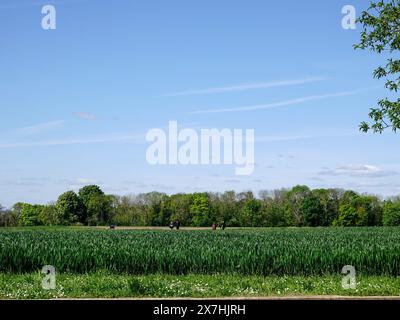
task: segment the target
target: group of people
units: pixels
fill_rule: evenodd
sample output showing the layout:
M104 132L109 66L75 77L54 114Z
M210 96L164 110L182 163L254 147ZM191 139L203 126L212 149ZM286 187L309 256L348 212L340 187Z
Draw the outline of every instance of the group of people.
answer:
M180 227L180 221L178 220L174 220L176 221L172 221L169 226L169 227L172 231L175 227L178 231Z
M218 225L214 223L212 225L212 230L216 230L218 226L221 230L225 230L226 227L225 222L223 222L219 225Z
M173 230L175 227L178 231L180 227L180 221L178 220L174 220L176 221L172 221L169 225L170 230ZM218 226L221 230L225 230L226 226L225 222L222 222L222 223L218 225L215 223L212 224L212 230L216 230Z

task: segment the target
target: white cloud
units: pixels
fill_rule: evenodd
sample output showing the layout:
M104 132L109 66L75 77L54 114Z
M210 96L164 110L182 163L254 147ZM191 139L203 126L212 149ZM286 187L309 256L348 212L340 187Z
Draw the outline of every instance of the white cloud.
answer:
M97 119L96 115L90 113L84 112L78 112L74 113L74 115L81 119L86 120L95 120Z
M143 140L143 135L134 134L111 134L105 135L92 137L80 138L68 138L56 140L31 141L23 142L10 142L0 143L0 149L13 148L33 147L50 146L70 145L89 144L99 143L116 142L137 142Z
M322 77L314 77L312 78L308 78L293 80L278 81L270 82L248 83L229 86L212 88L196 90L185 91L181 92L167 94L164 96L171 96L169 97L178 96L194 95L207 94L223 93L228 92L241 91L253 89L267 88L285 86L299 85L307 83L321 81L326 79Z
M362 92L368 89L361 89L363 90L345 91L330 94L316 95L309 96L300 98L282 101L273 103L256 105L240 107L232 108L222 108L202 110L194 111L190 113L192 114L215 113L232 112L240 112L253 111L273 108L294 105L306 102L319 100L323 100L331 98L346 96L354 95Z
M18 132L22 134L28 135L32 135L41 133L47 131L63 127L64 125L64 121L62 120L55 120L57 121L52 121L38 124L21 128L17 129Z
M341 129L334 129L336 130L325 128L325 131L320 133L304 134L300 134L278 135L268 135L258 136L255 138L255 142L263 143L264 142L271 142L290 141L310 139L329 138L345 137L361 135L361 133L357 131L345 131L345 132ZM287 156L291 158L293 156ZM340 133L339 130L342 130Z
M78 177L80 178L70 179L62 179L58 181L59 186L60 185L65 186L65 188L72 190L78 190L85 186L90 185L97 185L101 188L108 187L103 182L96 179L83 177Z
M255 141L258 142L262 142L289 141L306 139L318 137L320 137L321 136L303 135L290 135L284 136L286 135L278 136L274 136L270 135L272 136L259 136L255 138Z
M77 181L80 184L94 184L99 183L98 181L93 179L87 178L78 178Z
M21 2L16 3L18 2L14 0L9 3L9 4L5 3L0 5L0 10L9 9L18 9L31 6L43 6L49 2L47 1L42 0L34 1ZM54 5L58 5L71 4L78 2L88 1L86 0L53 0L50 2Z
M75 185L81 185L79 186L90 184L102 184L101 181L96 180L96 179L81 177L74 179L61 179L59 182L59 184L66 185L64 184Z
M354 165L347 165L338 167L334 169L328 169L320 172L319 175L332 175L330 176L346 175L356 177L380 177L398 174L397 172L388 170L384 170L378 167L371 165L365 164L363 165L358 164Z
M226 179L225 182L230 183L241 183L244 181L237 179Z

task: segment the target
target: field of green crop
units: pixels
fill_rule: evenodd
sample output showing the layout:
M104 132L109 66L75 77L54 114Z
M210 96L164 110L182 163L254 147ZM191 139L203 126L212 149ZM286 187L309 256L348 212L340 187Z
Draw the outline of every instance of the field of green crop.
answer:
M58 272L75 273L86 273L102 271L135 275L158 274L213 274L217 273L251 275L315 275L340 274L343 265L354 265L358 274L396 276L400 275L400 228L329 228L228 230L224 231L193 230L189 231L133 230L87 230L65 229L21 230L6 229L0 230L0 273L21 273L38 271L45 265L53 265Z

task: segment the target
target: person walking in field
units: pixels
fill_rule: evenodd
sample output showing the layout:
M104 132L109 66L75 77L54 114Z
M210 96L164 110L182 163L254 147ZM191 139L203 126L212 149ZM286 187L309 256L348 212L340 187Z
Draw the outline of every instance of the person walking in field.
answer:
M176 221L172 221L169 226L170 230L172 230L176 227L177 230L179 230L180 226L180 221L178 220L174 220Z

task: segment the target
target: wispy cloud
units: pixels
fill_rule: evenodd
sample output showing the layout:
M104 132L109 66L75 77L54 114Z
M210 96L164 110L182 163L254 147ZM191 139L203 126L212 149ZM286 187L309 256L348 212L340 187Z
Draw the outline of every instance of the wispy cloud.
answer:
M289 141L307 139L314 138L317 136L309 135L300 135L274 136L270 135L272 136L259 136L255 138L255 142L273 142L278 141L276 142L283 141Z
M78 178L77 181L77 183L81 185L101 183L97 180L96 180L89 178Z
M33 141L23 142L18 142L0 143L0 149L11 148L35 147L48 146L72 145L87 144L101 143L114 142L137 142L143 140L143 135L133 134L108 134L110 135L96 136L98 137L76 138L70 138L54 140Z
M329 169L319 172L320 175L328 175L333 176L346 175L356 177L381 177L395 175L399 172L388 170L384 170L378 167L371 165L366 164L362 165L358 164L356 165L347 165L338 167L334 169Z
M175 189L175 187L170 185L166 185L158 183L146 183L138 181L130 180L125 180L121 182L128 186L132 186L135 188L143 189L158 190L170 190ZM128 188L123 188L128 190L130 189Z
M14 2L6 3L2 3L0 6L0 10L5 9L15 9L32 6L37 6L44 5L43 3L35 1L33 3L32 1L28 2L23 2L21 1L17 3L16 1L12 1Z
M357 131L343 131L342 129L332 130L332 132L326 132L327 130L325 128L325 132L308 134L302 134L296 135L298 134L286 135L270 135L258 136L255 138L255 142L263 143L264 142L275 142L292 141L310 139L330 138L345 137L361 135L361 133ZM288 158L293 158L295 157L289 154ZM283 155L279 154L278 157L284 157Z
M17 9L26 7L37 6L42 6L47 5L49 1L42 0L40 1L33 1L29 0L24 2L22 1L18 2L14 0L12 2L8 3L2 3L0 6L0 10L5 9ZM88 0L52 0L50 4L55 5L74 4L73 3L86 1Z
M102 181L100 181L96 179L81 177L80 178L72 179L62 179L58 181L58 184L63 185L67 185L72 189L77 189L83 186L88 185L95 184L101 186L103 185Z
M55 121L47 122L34 125L21 128L17 129L18 132L22 134L28 135L32 135L40 133L58 128L60 128L64 126L64 121L62 120L57 120Z
M75 112L74 115L79 118L83 120L95 120L97 119L96 115L92 114L93 113L81 112Z
M64 186L66 189L75 190L77 191L83 187L89 185L96 185L103 189L109 187L108 185L97 179L90 178L84 177L78 177L80 178L68 179L61 179L57 181L57 185Z
M306 78L294 80L289 80L269 82L247 83L241 84L222 87L209 88L205 89L184 91L183 92L171 93L164 95L165 96L173 97L180 96L194 95L211 94L231 92L237 91L241 91L253 89L268 88L275 87L288 86L299 85L308 83L312 82L316 82L326 80L322 77L314 77L312 78Z
M44 186L46 181L38 179L30 178L23 178L19 179L11 179L3 181L0 181L0 185L10 186L23 187L29 187Z
M225 182L230 183L241 183L244 182L238 179L226 179Z
M240 112L253 111L280 107L294 105L303 103L311 101L322 100L338 97L347 96L358 94L372 88L368 89L363 89L351 91L345 91L328 94L316 95L308 96L295 99L287 100L282 101L273 103L256 105L240 107L232 108L222 108L202 110L194 111L190 114L216 113L231 112Z

